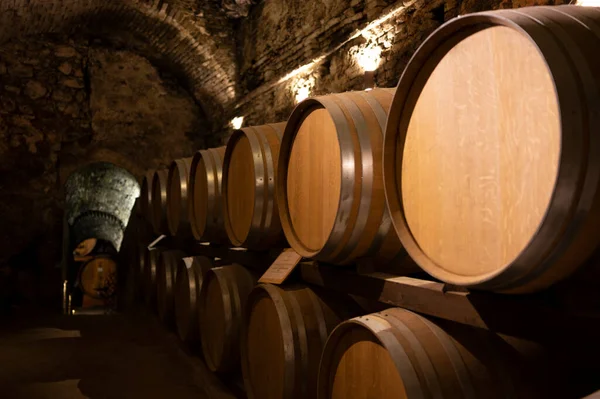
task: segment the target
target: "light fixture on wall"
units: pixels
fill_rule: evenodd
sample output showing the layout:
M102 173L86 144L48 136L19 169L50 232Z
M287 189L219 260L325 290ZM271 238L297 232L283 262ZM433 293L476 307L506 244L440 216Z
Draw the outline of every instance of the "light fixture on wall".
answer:
M312 91L315 85L315 80L313 76L309 76L294 80L291 87L296 103L299 103L309 97L310 97Z
M382 50L380 46L369 40L366 44L360 46L356 46L350 49L350 52L359 66L364 72L364 88L368 90L373 88L375 85L375 81L374 77L375 71L379 66L381 61L381 54Z
M244 118L243 116L239 116L232 119L230 123L231 125L234 129L240 129L243 123Z
M372 43L368 43L364 46L361 46L356 49L354 53L354 56L359 66L366 72L371 72L375 71L378 67L381 61L381 56L382 48Z
M600 0L577 0L575 4L581 6L600 7Z

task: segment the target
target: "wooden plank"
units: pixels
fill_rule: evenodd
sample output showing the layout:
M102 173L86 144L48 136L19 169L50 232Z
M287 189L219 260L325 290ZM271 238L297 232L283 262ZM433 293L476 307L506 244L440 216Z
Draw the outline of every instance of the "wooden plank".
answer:
M302 260L302 256L289 247L280 254L268 269L261 277L258 281L259 283L282 284L294 270L298 264Z
M550 307L530 297L521 297L475 292L460 292L449 290L445 284L408 277L400 277L382 273L358 274L350 270L332 266L320 265L314 262L302 262L300 267L302 279L309 283L340 292L348 293L431 316L493 331L498 333L536 339L543 338L553 339L566 335L591 338L600 334L600 314L579 314Z

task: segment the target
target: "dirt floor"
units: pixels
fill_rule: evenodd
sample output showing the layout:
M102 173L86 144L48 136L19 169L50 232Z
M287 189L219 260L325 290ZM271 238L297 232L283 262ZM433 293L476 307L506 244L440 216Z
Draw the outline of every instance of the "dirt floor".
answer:
M19 398L28 399L78 399L143 398L194 399L213 398L234 399L198 358L189 355L172 333L168 333L152 315L139 313L126 315L70 316L38 314L32 311L0 322L0 398L7 399Z

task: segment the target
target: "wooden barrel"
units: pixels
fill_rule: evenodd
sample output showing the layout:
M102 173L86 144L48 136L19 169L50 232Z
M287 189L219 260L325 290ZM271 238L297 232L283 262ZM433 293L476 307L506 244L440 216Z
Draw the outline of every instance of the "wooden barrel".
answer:
M248 127L234 131L227 144L223 166L223 212L226 231L230 241L233 245L258 250L267 249L283 242L283 235L276 202L275 191L276 171L280 142L286 123L278 123L252 127Z
M142 217L148 225L152 225L152 214L151 210L152 190L152 181L155 171L149 171L143 176L140 189L140 205L139 209Z
M240 340L242 324L248 296L256 283L256 279L251 272L242 266L234 264L226 266L213 268L208 272L201 292L200 307L200 333L204 358L209 369L214 372L227 372L234 371L239 367L240 357Z
M84 240L78 244L73 252L73 256L76 257L83 257L88 255L93 251L97 244L98 239L94 238L89 238Z
M225 152L225 147L220 147L211 149L198 151L193 158L191 166L189 191L191 196L188 210L193 236L198 240L217 243L227 241L223 219L221 194L222 190L221 184L222 180L222 165Z
M133 283L141 296L145 296L145 282L146 264L145 266L147 247L139 242L133 242L132 245L134 253Z
M355 318L341 323L331 334L324 349L318 377L318 399L399 398L558 398L565 397L561 387L552 382L559 373L549 366L549 357L539 345L509 337L501 337L484 330L439 321L435 324L416 314L400 308L392 308L381 312Z
M182 251L175 250L161 252L159 258L156 271L156 296L158 315L162 322L169 325L173 322L174 310L174 289L178 268L178 264L185 255Z
M383 185L381 157L383 146L383 133L388 112L395 89L375 89L370 91L342 93L307 99L297 106L288 120L280 151L277 182L279 211L286 238L295 251L304 256L336 264L345 264L362 257L375 256L390 260L399 254L402 249L392 225L386 206Z
M115 261L109 257L97 256L85 263L81 268L79 279L79 285L84 294L92 298L99 299L109 298L115 294L117 281L117 265Z
M294 399L315 398L319 360L328 335L338 323L359 313L355 303L327 297L307 287L280 287L266 284L257 286L249 296L241 341L241 362L246 391L249 399L272 399L277 398Z
M166 201L167 209L166 214L169 233L173 236L178 235L184 237L191 236L191 229L188 214L188 204L190 196L189 185L189 178L192 157L174 160L169 167L167 182L167 192Z
M161 248L146 249L144 255L144 270L143 274L144 296L146 304L153 309L156 303L156 274L160 253L164 250Z
M599 60L594 46L600 43L600 9L562 5L558 7L536 7L486 12L463 16L448 22L431 35L415 54L401 77L392 105L386 130L384 156L385 191L394 224L402 243L413 259L426 271L438 279L452 284L507 293L525 293L541 290L570 275L598 247L600 216L600 162L596 155L600 149L600 136L596 135L600 122L597 106L600 91Z
M177 331L179 336L182 341L187 342L197 341L199 339L198 318L200 293L204 282L206 273L213 267L213 263L209 258L201 256L182 258L179 263L175 287L175 316Z
M152 215L151 217L154 234L168 234L167 217L167 202L166 204L167 194L168 170L159 170L155 171L152 182L151 211Z

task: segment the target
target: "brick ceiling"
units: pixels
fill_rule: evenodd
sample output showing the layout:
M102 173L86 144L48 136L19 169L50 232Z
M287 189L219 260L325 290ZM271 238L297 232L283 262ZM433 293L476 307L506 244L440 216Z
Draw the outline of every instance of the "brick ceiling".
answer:
M66 32L74 35L88 33L104 36L116 36L131 37L145 44L136 48L149 59L160 59L181 76L188 89L206 112L218 118L236 99L236 76L235 45L231 18L246 15L252 0L173 0L168 3L161 0L7 0L0 2L0 43L19 36Z

